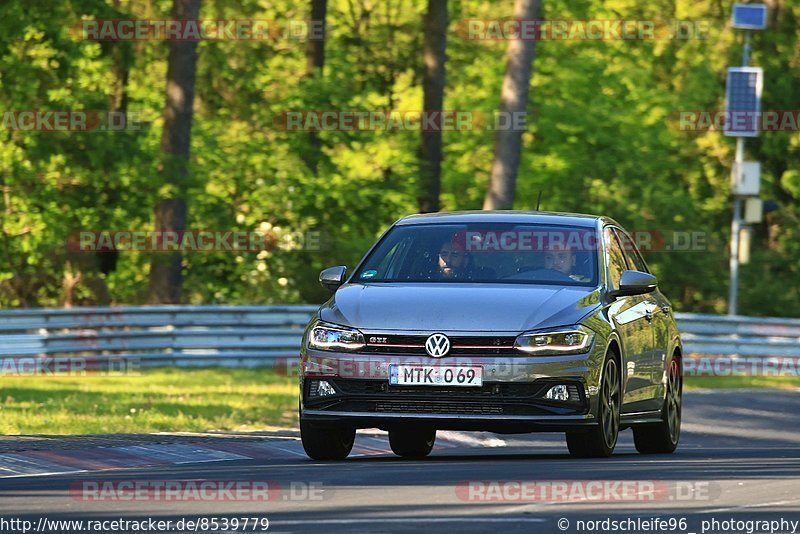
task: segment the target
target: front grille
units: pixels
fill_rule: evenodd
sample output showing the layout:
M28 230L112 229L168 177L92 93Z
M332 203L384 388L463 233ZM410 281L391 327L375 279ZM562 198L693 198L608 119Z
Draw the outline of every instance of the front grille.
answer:
M336 395L322 397L311 395L310 387L316 380L306 380L304 397L309 406L320 410L377 413L426 414L517 415L564 415L586 413L589 407L583 388L578 382L567 380L541 379L534 382L516 383L485 383L480 387L391 386L386 380L364 379L350 379L327 377L327 381L331 383L337 391ZM566 383L570 394L570 401L559 401L544 399L546 392L554 385Z
M451 349L448 355L489 354L507 354L515 352L514 345L516 337L496 336L450 336ZM360 351L365 353L398 354L426 354L425 345L428 335L379 335L367 334L367 345ZM374 341L378 339L382 342Z
M543 384L527 383L504 383L498 384L486 383L479 387L462 387L398 386L389 385L387 381L383 380L337 379L334 383L343 393L353 395L371 395L378 394L401 395L419 395L485 397L530 397L538 395L543 389Z
M423 402L419 401L413 402L376 402L375 412L414 413L457 414L498 415L503 414L503 407L498 405L476 404L449 402L427 401Z

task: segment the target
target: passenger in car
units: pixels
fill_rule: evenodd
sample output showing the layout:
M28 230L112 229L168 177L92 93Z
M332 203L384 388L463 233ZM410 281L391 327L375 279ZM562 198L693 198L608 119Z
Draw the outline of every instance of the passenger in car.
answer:
M567 246L560 243L550 243L545 253L545 268L558 271L576 281L581 282L589 282L590 279L576 271L576 254Z

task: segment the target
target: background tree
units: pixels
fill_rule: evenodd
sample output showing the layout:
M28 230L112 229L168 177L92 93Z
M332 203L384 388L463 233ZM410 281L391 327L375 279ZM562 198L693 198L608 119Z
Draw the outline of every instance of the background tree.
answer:
M307 62L306 75L311 78L324 75L325 50L327 6L328 0L311 0L310 11L309 33L306 46L306 58ZM318 163L321 156L322 146L317 132L312 130L308 134L310 149L305 159L309 168L316 174L318 170Z
M194 99L197 55L197 42L193 40L176 40L169 43L166 97L163 132L161 141L163 185L160 191L161 198L154 209L156 232L183 232L186 228L187 206L186 197ZM183 279L182 266L182 255L177 252L155 252L151 260L150 281L148 302L153 303L180 303ZM195 20L199 18L200 0L173 0L172 20Z
M423 23L424 38L423 59L424 63L423 78L423 112L431 114L444 111L445 70L448 17L447 0L429 0ZM442 140L442 131L435 129L429 130L423 129L420 150L420 171L421 193L419 203L420 212L434 212L440 210L441 171L443 153Z
M265 251L218 251L184 254L181 301L193 304L319 303L330 296L315 281L320 269L334 264L354 265L377 236L397 218L420 209L420 134L415 130L319 131L323 148L315 174L304 162L309 150L308 132L276 128L276 117L287 110L419 110L424 99L422 61L427 0L328 0L327 15L332 25L325 42L325 76L308 77L307 42L287 30L289 21L308 20L309 3L286 0L205 0L202 17L211 20L271 19L288 32L256 41L226 40L199 42L191 136L191 167L185 183L186 228L264 232L277 246ZM686 39L626 40L559 40L538 42L526 109L531 119L523 133L514 207L531 210L541 190L543 209L608 214L630 229L666 236L700 233L707 244L686 250L645 249L645 257L678 311L725 312L730 214L729 184L734 142L717 131L681 132L676 119L680 110L717 110L723 108L726 69L741 59L741 36L729 29L731 0L678 0L674 2L634 0L550 0L541 5L543 20L708 20L709 34ZM74 0L67 2L0 1L0 110L114 110L120 77L114 48L125 43L131 48L126 95L128 111L137 115L139 127L121 132L24 132L0 128L0 307L146 303L151 253L121 251L115 270L105 268L93 253L78 257L66 245L79 230L153 230L153 207L165 196L161 146L169 48L162 42L105 43L76 38L72 25L82 19L170 19L173 0ZM747 143L747 158L762 161L762 198L777 200L778 206L756 230L751 264L741 267L740 306L755 315L800 316L800 131L767 132ZM500 38L470 39L463 34L464 21L501 19L496 2L465 0L448 3L447 68L447 108L490 116L499 109L508 41ZM779 1L770 6L770 28L753 36L752 64L765 67L763 109L796 109L800 96L800 4ZM442 210L481 209L489 186L497 132L478 123L471 130L444 132L440 205Z
M513 39L509 42L506 60L506 71L502 86L499 113L500 120L505 121L512 118L508 128L499 128L496 134L494 155L489 186L483 205L483 209L513 209L517 177L522 149L522 131L513 127L513 118L524 114L528 107L528 98L531 79L532 64L535 56L536 39ZM515 0L514 17L516 21L528 21L540 19L541 0Z

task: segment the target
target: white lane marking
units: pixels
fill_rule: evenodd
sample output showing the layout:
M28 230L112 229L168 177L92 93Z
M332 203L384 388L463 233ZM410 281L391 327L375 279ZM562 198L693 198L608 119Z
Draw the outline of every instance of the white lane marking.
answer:
M479 447L504 447L508 444L504 440L494 437L477 436L472 433L468 433L457 431L439 431L437 436L458 446Z
M218 458L206 459L202 460L198 459L176 462L174 465L182 465L198 463L203 463L220 462L240 460L241 459L252 460L252 458L246 457L239 458Z
M61 473L71 473L75 472L73 467L51 461L47 461L36 458L27 457L23 451L19 453L15 453L0 455L0 460L3 470L11 471L13 475L0 475L0 478L7 478L30 475L36 475L39 471L47 474L60 472L53 469L61 469Z
M769 507L770 506L779 506L796 503L800 502L800 499L794 499L790 500L778 501L773 502L749 504L730 507L698 511L697 514L705 514L727 512L746 509Z
M706 424L682 422L681 430L694 434L698 434L715 437L738 438L750 439L755 438L763 438L765 432L769 432L769 438L776 441L800 443L800 437L795 431L768 429L770 428L737 427L717 424L712 426Z
M546 522L547 520L543 518L527 517L511 518L505 517L478 517L430 518L387 518L377 517L373 519L333 519L311 520L280 520L270 521L270 525L315 525L328 524L332 525L351 524L394 523L400 523L404 524L413 523L455 523L468 522L473 523L477 522L494 523L517 523L521 522L538 523Z
M84 470L76 470L74 471L50 472L35 473L12 475L0 475L0 479L11 478L37 477L42 476L48 476L63 475L83 473L87 473L90 471Z
M203 462L210 458L216 460L237 460L250 459L249 457L229 452L203 448L196 445L193 446L180 444L148 444L146 445L135 445L122 448L124 453L126 451L130 452L134 451L137 455L141 456L140 451L144 451L148 453L147 457L153 457L158 460L164 460L177 464L184 463ZM189 461L185 458L194 458Z
M307 457L306 453L301 453L296 451L279 447L273 444L269 444L269 448L278 450L292 454L296 456L303 457Z

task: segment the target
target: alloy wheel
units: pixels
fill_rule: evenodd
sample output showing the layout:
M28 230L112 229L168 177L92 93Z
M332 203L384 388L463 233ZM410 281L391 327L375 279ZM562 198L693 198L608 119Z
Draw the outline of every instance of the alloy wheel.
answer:
M669 432L670 438L673 443L677 443L680 435L681 405L681 378L678 369L678 363L674 358L670 365L668 376L667 395L666 409L667 409L666 419L669 427Z
M600 414L603 431L603 436L607 447L612 448L616 445L619 428L619 422L620 404L619 400L620 392L620 384L616 361L610 357L606 363L604 371L604 377L601 398L601 412Z

